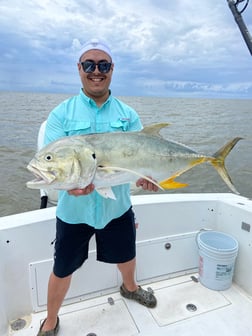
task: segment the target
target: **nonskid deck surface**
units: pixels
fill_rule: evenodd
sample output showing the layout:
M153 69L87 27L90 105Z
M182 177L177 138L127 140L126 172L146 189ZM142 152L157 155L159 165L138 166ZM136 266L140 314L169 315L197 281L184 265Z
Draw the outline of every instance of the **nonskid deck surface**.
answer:
M189 275L153 283L143 286L145 289L152 288L158 300L157 308L149 309L135 302L122 298L118 292L105 296L62 307L60 314L60 327L59 336L73 335L78 336L133 336L142 335L147 336L180 335L187 336L196 335L235 336L239 335L248 336L252 335L252 300L234 284L230 289L221 292L208 289L197 282ZM26 318L27 324L25 328L15 331L10 328L10 335L21 336L35 336L45 315L45 311Z

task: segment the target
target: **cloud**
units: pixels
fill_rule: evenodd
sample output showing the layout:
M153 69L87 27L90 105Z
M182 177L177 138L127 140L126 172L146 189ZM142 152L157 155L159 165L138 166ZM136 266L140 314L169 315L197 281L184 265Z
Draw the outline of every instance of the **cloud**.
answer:
M95 0L91 1L81 0L53 0L49 1L27 0L22 2L15 0L10 1L2 0L0 4L0 35L1 41L0 90L25 90L67 92L76 92L80 85L76 66L78 50L87 39L98 36L108 41L112 50L116 67L112 86L114 94L121 95L185 95L189 94L244 97L251 97L251 58L226 2L221 0L217 2L206 0L197 1L181 0L166 2L159 0L120 1L116 0ZM252 18L244 11L244 18L251 29Z

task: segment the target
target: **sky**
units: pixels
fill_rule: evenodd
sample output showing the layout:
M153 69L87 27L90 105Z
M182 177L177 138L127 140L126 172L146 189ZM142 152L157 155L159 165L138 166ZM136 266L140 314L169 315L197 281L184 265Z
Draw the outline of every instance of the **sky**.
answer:
M72 93L77 95L81 86L77 68L77 62L81 45L91 38L100 38L106 41L112 50L115 65L111 87L113 94L117 96L197 97L252 99L252 58L229 8L226 0L83 0L0 0L0 90L6 91ZM250 33L252 34L252 0L242 15ZM242 8L247 1L243 1L238 8Z

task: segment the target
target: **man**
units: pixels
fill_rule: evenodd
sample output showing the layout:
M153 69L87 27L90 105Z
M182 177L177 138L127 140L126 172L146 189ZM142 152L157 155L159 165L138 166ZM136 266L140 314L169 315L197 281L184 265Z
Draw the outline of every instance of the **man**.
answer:
M74 271L80 267L88 257L88 243L92 235L96 234L97 248L97 260L104 262L117 264L122 275L123 283L120 289L121 296L135 300L148 307L156 307L156 299L153 294L142 289L135 281L135 225L134 216L131 206L128 184L112 187L117 200L105 199L94 190L95 186L91 184L85 188L60 192L56 213L57 218L54 263L53 271L50 276L48 287L47 317L42 324L37 336L53 336L57 334L59 329L59 322L58 313L65 296L70 285L71 277ZM79 95L64 101L51 112L48 118L45 136L45 144L64 136L93 133L121 131L136 131L142 128L138 115L133 109L111 95L110 86L114 66L110 49L104 42L97 40L91 40L84 45L79 56L78 69L82 85ZM136 184L145 190L157 191L157 186L143 179L139 179Z

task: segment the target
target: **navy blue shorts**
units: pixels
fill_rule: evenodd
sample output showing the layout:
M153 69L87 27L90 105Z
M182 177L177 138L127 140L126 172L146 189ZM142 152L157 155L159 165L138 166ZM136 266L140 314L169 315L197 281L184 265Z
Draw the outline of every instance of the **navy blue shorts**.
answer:
M64 222L57 218L56 225L56 234L54 260L54 264L53 271L55 275L61 278L65 277L71 274L80 267L88 257L89 242L92 236L95 234L97 250L97 260L108 263L123 263L134 259L136 254L136 231L134 214L132 208L131 208L120 217L112 220L102 229L96 229L86 224L69 224Z

